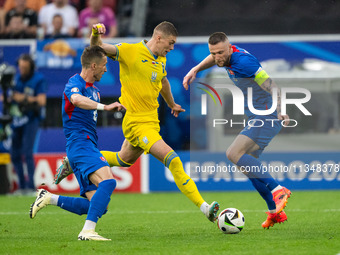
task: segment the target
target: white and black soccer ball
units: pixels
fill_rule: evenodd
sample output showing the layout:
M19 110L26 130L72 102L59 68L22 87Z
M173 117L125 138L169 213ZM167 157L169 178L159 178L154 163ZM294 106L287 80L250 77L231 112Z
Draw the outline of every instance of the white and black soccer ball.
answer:
M217 221L218 228L224 233L227 234L236 234L240 232L243 228L245 223L245 220L243 215L241 211L235 208L227 208L222 211L219 215Z

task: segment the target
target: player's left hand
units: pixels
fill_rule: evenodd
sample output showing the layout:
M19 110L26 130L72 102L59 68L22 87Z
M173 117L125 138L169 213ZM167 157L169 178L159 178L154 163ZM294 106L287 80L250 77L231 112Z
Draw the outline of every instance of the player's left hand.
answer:
M284 121L283 125L286 126L288 125L290 121L289 120L289 116L288 115L284 115L278 114L278 118L279 120L283 120Z
M175 104L173 105L175 106L171 107L171 115L172 113L175 117L179 117L178 116L180 112L185 112L185 109L182 109L181 105Z
M119 111L126 110L126 109L123 105L118 102L114 102L116 103L112 103L108 105L106 105L104 106L104 110L109 111Z

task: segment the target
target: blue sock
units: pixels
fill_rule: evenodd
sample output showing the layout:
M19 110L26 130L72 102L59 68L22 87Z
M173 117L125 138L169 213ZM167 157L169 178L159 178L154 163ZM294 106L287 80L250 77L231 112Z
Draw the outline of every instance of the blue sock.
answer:
M271 192L266 186L266 185L258 180L259 179L254 178L250 178L250 180L255 188L262 197L266 202L269 210L274 210L276 209L276 205L273 199L273 196Z
M110 198L112 193L116 186L116 180L112 179L108 179L99 183L98 188L92 198L90 202L88 213L86 220L91 220L89 221L97 222L100 217L106 212L106 209L110 201Z
M249 154L244 154L239 160L236 165L246 170L248 178L255 178L266 185L270 192L271 191L279 185L272 177L268 172L264 172L262 168L262 165L260 161L252 156L248 155Z
M76 214L80 215L87 214L89 209L90 204L89 200L83 198L71 197L59 196L58 202L57 205L58 206L63 209Z

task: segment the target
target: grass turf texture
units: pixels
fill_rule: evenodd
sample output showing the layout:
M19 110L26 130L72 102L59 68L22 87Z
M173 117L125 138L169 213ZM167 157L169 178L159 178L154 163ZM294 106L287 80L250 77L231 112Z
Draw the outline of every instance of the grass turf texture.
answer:
M112 242L77 241L77 236L82 228L86 215L80 216L65 211L55 206L49 206L41 210L33 220L29 218L29 208L35 197L0 196L0 254L142 254L295 254L340 254L339 228L340 224L340 191L326 191L308 192L294 191L286 209L289 221L282 224L277 224L268 230L261 229L261 224L266 218L264 211L265 203L256 192L218 192L201 193L208 202L215 200L219 201L221 208L234 207L240 209L245 217L245 229L238 235L225 235L218 229L216 224L209 222L198 209L183 195L179 193L135 194L112 194L108 213L99 220L96 231L105 237L112 238Z

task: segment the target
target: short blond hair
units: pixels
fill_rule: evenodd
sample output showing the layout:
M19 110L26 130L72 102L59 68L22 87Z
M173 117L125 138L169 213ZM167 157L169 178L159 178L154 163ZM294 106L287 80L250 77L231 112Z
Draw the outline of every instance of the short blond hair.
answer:
M172 23L167 21L163 21L155 27L153 34L157 33L161 33L166 36L173 36L177 37L178 35L178 33L175 27Z

